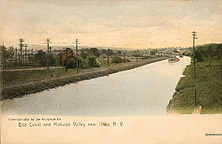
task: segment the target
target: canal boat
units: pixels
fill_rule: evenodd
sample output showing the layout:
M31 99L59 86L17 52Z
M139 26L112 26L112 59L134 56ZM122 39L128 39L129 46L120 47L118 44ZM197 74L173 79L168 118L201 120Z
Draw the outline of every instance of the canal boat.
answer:
M178 62L180 59L176 57L172 57L167 60L170 62Z

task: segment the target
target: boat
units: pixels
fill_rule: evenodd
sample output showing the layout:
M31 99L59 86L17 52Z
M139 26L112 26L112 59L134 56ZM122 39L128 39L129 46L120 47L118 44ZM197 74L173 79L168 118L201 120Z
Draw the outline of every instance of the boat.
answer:
M178 62L180 59L176 57L172 57L167 60L170 62Z

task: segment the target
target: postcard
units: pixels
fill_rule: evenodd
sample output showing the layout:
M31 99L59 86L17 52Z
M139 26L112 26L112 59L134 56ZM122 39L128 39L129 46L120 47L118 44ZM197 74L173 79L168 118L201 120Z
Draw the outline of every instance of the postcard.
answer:
M125 1L119 0L103 0L99 1L79 0L42 0L38 1L28 0L0 0L1 35L0 39L1 51L1 102L1 144L29 143L50 144L65 143L75 144L84 143L94 144L103 143L168 143L222 143L222 98L221 91L222 45L221 41L222 7L221 1L189 1L146 0L142 1L132 0Z

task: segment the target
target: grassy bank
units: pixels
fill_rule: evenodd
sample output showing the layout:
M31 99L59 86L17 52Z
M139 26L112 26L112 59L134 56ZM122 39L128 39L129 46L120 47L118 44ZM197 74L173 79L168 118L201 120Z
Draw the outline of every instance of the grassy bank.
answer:
M83 80L104 76L121 71L126 70L132 69L143 65L158 61L165 59L167 58L165 57L161 57L159 58L155 58L146 60L142 60L138 62L134 62L124 63L112 65L108 67L96 68L84 70L80 70L82 71L78 73L77 74L75 69L69 69L67 73L66 73L64 69L44 70L21 71L20 72L16 71L8 72L4 73L4 78L3 83L4 81L4 86L2 92L2 99L8 99L23 96L21 95L29 94L37 92L56 87L66 85L64 84L74 83Z
M75 69L68 69L66 73L66 71L65 68L51 69L47 70L45 67L44 69L36 70L29 70L11 71L4 71L3 74L3 84L6 86L23 82L30 81L34 80L39 79L45 78L58 77L66 75L71 75L69 74L77 73L77 70ZM83 72L87 70L85 69L79 69L79 71ZM89 69L92 70L94 69Z
M215 114L217 113L222 114L222 88L221 90L222 82L222 60L216 59L214 60L208 61L196 62L196 77L194 77L194 67L193 63L190 65L188 65L183 73L185 76L181 78L176 87L176 91L173 96L172 100L170 102L168 107L169 113L191 114L194 110L195 106L199 104L203 106L202 112L200 113L205 114ZM195 92L196 94L196 105L195 102Z

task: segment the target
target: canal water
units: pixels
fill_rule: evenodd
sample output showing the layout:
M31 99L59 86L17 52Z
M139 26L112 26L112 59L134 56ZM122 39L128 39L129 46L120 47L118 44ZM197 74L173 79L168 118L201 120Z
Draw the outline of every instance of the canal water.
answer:
M33 94L23 96L22 98L18 98L3 101L3 114L22 115L50 115L73 116L97 116L101 117L114 116L127 116L150 115L167 115L166 108L175 90L175 88L182 74L182 70L190 63L190 57L184 57L178 62L174 63L170 63L166 60L149 64L141 67L130 70L120 72L106 76L89 80L86 80L60 87Z

